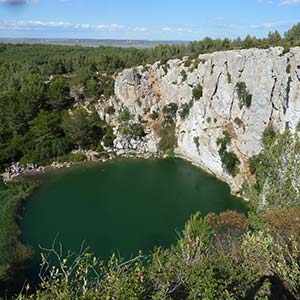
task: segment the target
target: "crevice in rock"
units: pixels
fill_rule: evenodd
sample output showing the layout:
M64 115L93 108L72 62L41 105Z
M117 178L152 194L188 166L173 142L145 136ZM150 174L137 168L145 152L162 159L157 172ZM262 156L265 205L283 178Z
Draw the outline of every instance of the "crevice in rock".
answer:
M247 62L250 58L255 57L255 56L252 52L249 56L244 59L242 68L241 69L240 71L239 69L239 79L241 78L242 74L243 73Z
M216 83L215 89L210 99L210 106L211 104L211 103L215 95L217 94L219 86L220 78L223 74L223 72L221 72L218 76Z
M271 112L269 117L269 121L273 120L272 119L274 110L279 111L279 110L275 105L273 101L275 89L276 88L277 80L278 80L277 77L274 77L274 81L271 91L270 98L270 102L272 106Z

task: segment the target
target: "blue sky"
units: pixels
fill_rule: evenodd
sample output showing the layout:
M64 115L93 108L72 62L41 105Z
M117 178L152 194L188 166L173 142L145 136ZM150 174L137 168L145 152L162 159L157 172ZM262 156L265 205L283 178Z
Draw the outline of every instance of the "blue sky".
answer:
M228 37L233 38L239 36L243 37L248 33L259 37L264 36L270 31L277 30L282 33L294 24L300 21L300 0L212 0L208 1L203 0L0 0L0 37L55 38L85 38L108 39L135 39L158 40L198 40L207 36L214 37Z

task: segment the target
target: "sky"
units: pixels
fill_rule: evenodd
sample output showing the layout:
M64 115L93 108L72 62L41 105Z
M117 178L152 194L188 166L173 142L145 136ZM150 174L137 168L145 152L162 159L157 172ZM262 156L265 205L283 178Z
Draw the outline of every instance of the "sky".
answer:
M214 38L230 38L243 37L249 34L259 37L267 36L268 32L277 30L282 33L295 24L300 21L300 0L154 0L0 0L0 37L5 38L61 38L84 39L124 39L163 40L200 40L207 36Z

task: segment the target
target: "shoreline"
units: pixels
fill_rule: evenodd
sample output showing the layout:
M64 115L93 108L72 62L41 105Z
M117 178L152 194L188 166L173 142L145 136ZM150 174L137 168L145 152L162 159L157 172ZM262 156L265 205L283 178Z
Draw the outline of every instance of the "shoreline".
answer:
M44 166L39 166L38 168L31 170L27 170L21 173L7 181L3 180L3 175L4 173L0 174L0 178L2 178L4 184L7 182L12 182L21 181L25 179L33 176L37 176L41 175L57 170L65 170L69 169L73 167L83 166L89 164L103 163L120 159L146 159L144 160L153 159L180 159L189 163L193 166L227 185L229 187L230 193L233 196L239 198L246 203L249 204L249 199L244 198L240 193L234 192L230 184L221 178L220 178L213 172L209 169L205 168L201 165L193 161L185 156L178 153L171 157L165 154L163 155L153 155L148 154L144 155L132 155L128 154L121 156L117 156L114 151L109 153L105 153L107 156L107 158L91 159L87 158L86 160L77 162L71 161L61 163L57 161L53 161L51 164ZM103 153L98 155L104 155Z

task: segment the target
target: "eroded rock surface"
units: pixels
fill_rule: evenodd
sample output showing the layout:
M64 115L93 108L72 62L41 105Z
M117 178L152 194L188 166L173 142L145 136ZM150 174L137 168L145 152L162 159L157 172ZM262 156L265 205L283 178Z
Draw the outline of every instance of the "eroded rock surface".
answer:
M300 119L300 48L292 48L289 53L283 53L283 48L278 47L265 50L258 49L218 52L210 54L200 55L198 59L188 62L188 58L171 60L163 66L158 62L153 65L143 66L125 70L117 76L115 86L115 97L110 99L107 103L98 105L99 114L115 127L116 135L115 146L120 155L134 151L141 155L159 155L158 143L160 138L158 133L163 121L163 108L170 103L177 103L178 109L175 117L177 144L175 154L191 161L225 181L231 186L233 192L238 192L245 178L249 178L249 158L261 151L263 133L266 127L271 125L277 130L281 132L287 129L295 131ZM239 173L235 176L230 175L223 167L219 153L218 137L222 137L224 131L229 132L231 139L229 150L235 153L239 160ZM144 127L146 136L137 138L121 135L117 129L121 126L120 115L125 108L130 112L131 123L140 123ZM239 83L244 83L246 93L250 96L246 104L238 93ZM198 100L193 97L193 89L199 85L203 88L203 95ZM114 107L116 114L110 115L104 112L110 106ZM183 118L180 113L184 106L189 106L187 115ZM157 113L157 118L153 118L153 113Z

